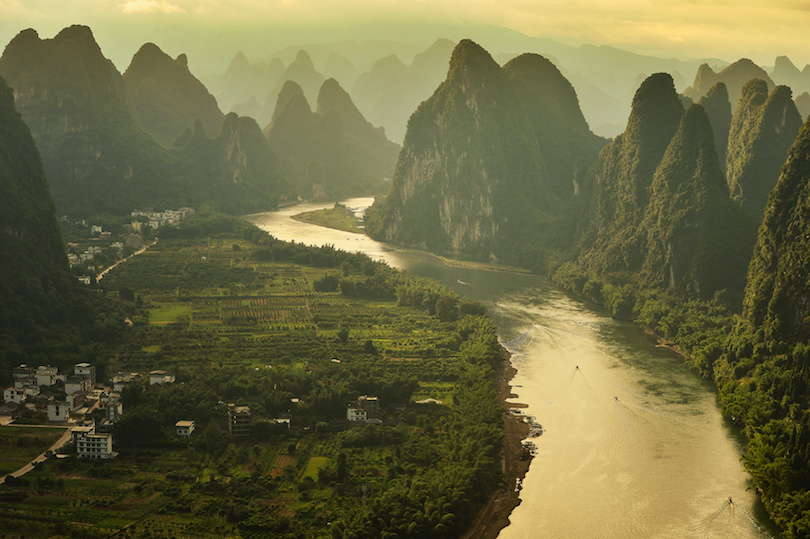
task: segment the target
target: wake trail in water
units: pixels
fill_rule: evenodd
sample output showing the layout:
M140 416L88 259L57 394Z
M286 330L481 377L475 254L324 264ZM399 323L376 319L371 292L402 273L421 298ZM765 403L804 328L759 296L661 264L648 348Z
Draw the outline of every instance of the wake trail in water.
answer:
M760 527L749 513L743 507L736 505L729 497L721 506L717 511L707 518L706 522L697 524L694 530L704 533L708 538L711 526L720 515L727 511L730 513L730 519L739 512L747 520L750 527L764 538L772 539L772 536Z

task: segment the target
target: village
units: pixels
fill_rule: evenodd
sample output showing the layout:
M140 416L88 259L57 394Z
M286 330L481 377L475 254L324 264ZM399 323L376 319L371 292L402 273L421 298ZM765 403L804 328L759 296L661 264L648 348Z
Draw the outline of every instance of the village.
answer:
M136 209L130 212L129 216L118 218L106 217L103 224L96 223L88 224L88 220L72 221L64 215L60 220L64 236L67 240L66 244L68 261L78 280L86 284L92 284L105 268L131 255L143 246L162 227L174 225L196 213L194 209L189 207L184 207L174 210L156 211L152 208Z
M0 407L0 426L48 423L54 426L64 426L70 430L72 450L79 459L115 459L114 429L116 422L125 414L121 394L129 386L140 386L145 392L152 386L176 383L176 374L162 370L155 370L146 374L134 372L116 372L105 385L97 382L96 367L87 363L76 363L72 372L59 373L57 367L46 365L35 367L22 364L12 369L13 385L3 390L3 403ZM379 417L379 399L375 396L362 395L347 405L345 420L337 421L349 424L383 424ZM227 406L227 435L232 438L251 438L251 406L220 403ZM183 419L176 422L174 428L176 436L180 438L191 436L197 426L195 421ZM277 424L291 428L292 413L283 413L272 419ZM56 457L66 457L65 453Z

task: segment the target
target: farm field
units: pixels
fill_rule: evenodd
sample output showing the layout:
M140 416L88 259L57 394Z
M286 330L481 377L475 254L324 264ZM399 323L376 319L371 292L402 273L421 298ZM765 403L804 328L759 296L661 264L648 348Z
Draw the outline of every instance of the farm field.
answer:
M0 528L27 537L75 536L160 537L375 537L393 533L452 538L464 530L501 477L502 414L492 386L493 368L503 357L491 323L478 307L431 281L402 274L360 255L282 243L233 218L187 220L173 234L165 233L155 248L118 267L103 280L107 294L130 298L132 328L127 341L104 364L106 377L118 371L148 372L159 368L176 374L176 383L157 386L132 384L123 391L124 414L113 429L117 459L100 463L54 458L0 489ZM228 403L250 407L250 437L234 439L228 435ZM377 397L380 406L367 409L369 422L347 422L347 407L364 395ZM194 420L197 428L189 438L178 438L173 427L178 420ZM445 404L417 404L422 399L438 399Z

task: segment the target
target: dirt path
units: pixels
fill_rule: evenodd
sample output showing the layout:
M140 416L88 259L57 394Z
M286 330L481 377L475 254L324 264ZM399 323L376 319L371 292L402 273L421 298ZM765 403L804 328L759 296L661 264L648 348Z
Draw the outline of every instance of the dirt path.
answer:
M71 432L70 428L66 428L64 433L58 440L29 463L17 470L3 477L0 477L0 484L3 484L8 476L9 475L17 478L27 473L33 469L35 464L46 460L46 453L49 451L55 451L63 446L71 437ZM29 425L18 425L21 427L29 427ZM3 428L13 428L16 426L7 426Z
M103 270L96 278L96 282L100 281L107 273L116 267L120 264L144 252L149 248L157 243L158 239L157 237L153 242L143 247L137 251L125 258L118 261L114 264Z

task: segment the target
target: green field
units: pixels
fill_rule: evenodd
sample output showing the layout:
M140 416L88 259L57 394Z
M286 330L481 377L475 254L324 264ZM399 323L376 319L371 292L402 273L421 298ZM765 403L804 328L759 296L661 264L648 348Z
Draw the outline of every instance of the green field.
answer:
M501 410L492 387L493 367L502 355L491 322L480 315L483 310L429 280L408 276L357 255L278 242L241 224L222 218L162 239L155 247L115 269L103 281L108 292L126 288L134 292L130 318L134 323L125 341L105 359L105 372L166 370L175 373L177 382L160 386L138 385L126 391L124 415L115 428L117 459L100 463L53 459L0 489L0 528L28 537L75 536L169 537L307 537L406 534L412 536L458 537L500 479ZM379 397L378 425L348 424L345 409L361 395ZM244 440L227 437L227 402L251 407L251 435ZM197 428L190 438L178 439L173 426L180 419L197 421ZM412 402L425 395L448 404L422 407ZM31 451L41 452L47 441L32 442ZM291 417L290 427L274 420L279 417ZM233 229L216 231L223 221Z

